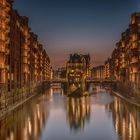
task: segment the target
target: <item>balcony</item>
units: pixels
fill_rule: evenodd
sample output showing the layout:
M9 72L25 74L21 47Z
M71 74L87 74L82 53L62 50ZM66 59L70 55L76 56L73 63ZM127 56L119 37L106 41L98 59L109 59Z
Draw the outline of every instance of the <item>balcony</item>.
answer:
M5 34L5 27L3 23L1 23L0 26L0 33Z
M28 64L28 59L27 58L23 58L23 62L24 64Z
M1 79L0 82L0 91L5 91L7 87L7 83L6 83L5 79Z
M7 68L5 69L9 71L10 70L10 66L8 65L7 64L5 68Z
M139 30L137 24L131 24L130 27L131 33L137 33Z
M5 7L10 10L11 6L10 2L6 2L6 3Z
M8 33L10 32L10 26L7 25L5 29L5 32Z
M10 42L10 38L6 37L5 42L4 40L5 45L8 45Z
M6 16L5 12L3 11L1 12L0 13L0 17L1 17L5 18Z
M126 66L123 62L120 66L120 68L125 68Z
M5 64L4 63L0 63L0 69L4 69L5 68Z
M138 62L138 58L136 57L132 57L130 63L131 64L137 64Z
M131 52L133 55L137 55L138 51L138 48L131 48Z
M4 5L0 3L0 10L3 11L5 10L5 6Z
M138 57L139 55L138 49L135 49L131 51L131 56L134 57Z
M24 50L23 53L23 57L28 57L28 52Z
M130 47L132 49L134 49L138 47L137 41L135 41L135 43L134 41Z
M28 45L26 43L22 48L27 51L29 50Z
M10 11L10 7L5 5L0 4L0 10L4 11L5 12L9 12Z
M132 42L134 42L138 40L138 35L139 34L136 33L132 34L131 39Z
M4 5L3 1L0 1L0 6L3 6Z
M10 7L6 7L5 6L4 11L8 13L10 11Z
M7 12L6 15L6 19L10 20L10 16Z
M7 47L6 50L6 55L10 54L10 51Z
M4 46L6 42L1 38L0 39L0 45L3 46Z
M0 53L5 53L6 51L5 46L0 44Z
M0 16L0 21L4 23L3 24L7 25L9 23L10 19L5 18L7 17Z

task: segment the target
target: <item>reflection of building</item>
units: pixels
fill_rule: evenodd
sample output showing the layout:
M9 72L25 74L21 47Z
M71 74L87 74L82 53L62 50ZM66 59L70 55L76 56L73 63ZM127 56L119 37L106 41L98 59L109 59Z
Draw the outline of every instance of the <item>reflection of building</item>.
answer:
M69 123L71 129L73 129L77 130L83 128L84 128L85 122L88 121L89 121L90 117L90 106L88 102L88 98L87 97L83 97L81 98L67 98L66 103L67 119L67 120Z
M1 120L0 121L0 139L3 140L35 140L39 139L39 137L47 121L49 115L49 111L50 110L46 109L45 103L40 103L36 104L36 102L33 102L26 105L22 106L19 108L13 111L11 115L11 113L5 117ZM11 123L6 123L9 122Z
M104 75L104 66L102 64L101 66L93 67L91 71L91 77L94 79L104 79L105 78Z
M115 98L114 103L111 104L107 106L110 111L112 111L113 116L113 120L116 133L123 138L120 139L125 140L139 140L140 138L140 109L135 106L132 106L131 104L124 102L120 99L119 98Z
M76 54L76 53L72 55L71 53L70 58L68 62L67 63L67 76L69 83L78 83L87 78L90 76L90 56L88 55L84 55Z

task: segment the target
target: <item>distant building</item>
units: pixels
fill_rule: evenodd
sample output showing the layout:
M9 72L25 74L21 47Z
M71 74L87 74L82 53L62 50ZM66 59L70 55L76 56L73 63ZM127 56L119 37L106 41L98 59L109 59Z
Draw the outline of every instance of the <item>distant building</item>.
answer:
M104 75L104 66L102 65L95 67L92 68L91 73L91 77L94 79L104 79L105 78Z
M104 78L107 79L113 79L113 75L112 71L113 73L112 64L112 59L110 57L106 62L105 60L104 69Z
M73 54L71 54L68 62L67 63L67 67L66 65L67 71L67 78L69 81L69 83L79 83L83 81L81 80L88 78L90 75L90 58L89 54L87 55L83 55L75 53Z
M62 68L58 68L54 73L55 73L55 77L58 78L65 79L66 77L66 67L60 67Z
M86 65L86 77L89 78L91 77L91 69L90 65L91 63L90 62L91 58L90 60L90 55L88 53L87 55L83 55L84 59L85 57Z

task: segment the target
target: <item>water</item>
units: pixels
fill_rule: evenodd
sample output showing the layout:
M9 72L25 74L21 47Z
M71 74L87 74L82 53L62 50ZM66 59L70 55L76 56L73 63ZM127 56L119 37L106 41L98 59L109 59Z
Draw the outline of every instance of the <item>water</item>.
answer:
M45 94L39 95L10 113L6 116L0 121L0 140L61 140L140 140L140 109L126 102L125 102L118 98L111 95L104 90L98 89L98 92L95 94L93 94L89 97L83 97L78 99L65 97L63 89L56 89L50 88Z

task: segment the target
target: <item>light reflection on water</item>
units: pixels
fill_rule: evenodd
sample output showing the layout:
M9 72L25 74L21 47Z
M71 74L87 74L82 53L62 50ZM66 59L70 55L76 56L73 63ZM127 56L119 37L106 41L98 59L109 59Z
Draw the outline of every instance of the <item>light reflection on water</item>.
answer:
M104 90L100 90L98 89L98 93L92 95L88 97L75 98L71 98L64 96L64 91L58 88L56 89L51 88L44 94L36 97L25 104L21 106L9 114L0 121L0 140L58 140L56 139L65 140L100 140L140 140L140 109L127 103L116 97L114 97L109 94Z

